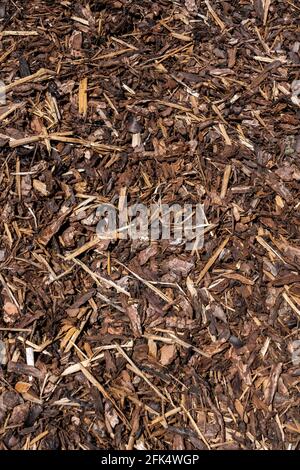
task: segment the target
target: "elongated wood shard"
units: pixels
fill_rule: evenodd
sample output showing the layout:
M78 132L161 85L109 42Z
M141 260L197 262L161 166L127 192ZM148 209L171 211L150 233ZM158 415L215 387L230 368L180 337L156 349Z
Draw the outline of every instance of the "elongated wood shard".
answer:
M15 81L10 84L5 86L5 92L7 93L17 87L21 85L23 85L27 83L34 83L47 80L52 77L56 75L56 72L43 68L40 69L40 70L33 74L19 79Z
M86 117L87 111L87 82L88 84L87 78L85 78L80 81L79 90L79 113L84 117Z

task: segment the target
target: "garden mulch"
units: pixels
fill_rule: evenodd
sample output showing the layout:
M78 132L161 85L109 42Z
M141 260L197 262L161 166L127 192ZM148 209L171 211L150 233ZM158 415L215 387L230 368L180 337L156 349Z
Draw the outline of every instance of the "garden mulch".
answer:
M177 0L27 1L0 1L0 56L2 101L0 116L0 449L122 449L202 450L237 449L298 449L300 440L300 272L300 162L300 76L300 7L296 0ZM105 203L121 211L120 202L125 195L129 204L203 204L206 220L203 247L190 251L179 240L101 240L97 237L98 207Z

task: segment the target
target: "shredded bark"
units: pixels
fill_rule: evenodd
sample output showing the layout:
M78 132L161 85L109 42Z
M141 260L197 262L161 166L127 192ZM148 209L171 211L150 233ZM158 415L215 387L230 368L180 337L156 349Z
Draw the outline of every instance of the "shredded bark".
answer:
M0 137L0 449L119 449L124 450L299 449L300 317L300 185L300 77L299 6L296 1L145 0L33 1L0 1L0 42L1 86ZM206 220L203 247L189 251L180 240L132 240L119 233L115 240L97 238L96 228L101 218L96 208L105 203L122 213L124 195L131 204L203 205Z

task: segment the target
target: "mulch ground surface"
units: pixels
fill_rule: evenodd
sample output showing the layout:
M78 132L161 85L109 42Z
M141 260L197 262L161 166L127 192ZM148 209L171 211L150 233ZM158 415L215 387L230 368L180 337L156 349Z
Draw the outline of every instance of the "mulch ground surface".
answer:
M300 87L300 6L296 0L169 0L29 1L0 1L0 65L1 69L0 158L0 450L29 449L161 449L165 450L240 449L295 449L299 447L300 321L300 198L300 136L299 125ZM121 238L101 240L97 237L98 207L105 202L120 211L124 195L129 204L202 204L206 216L203 247L187 251L184 240L153 240Z

